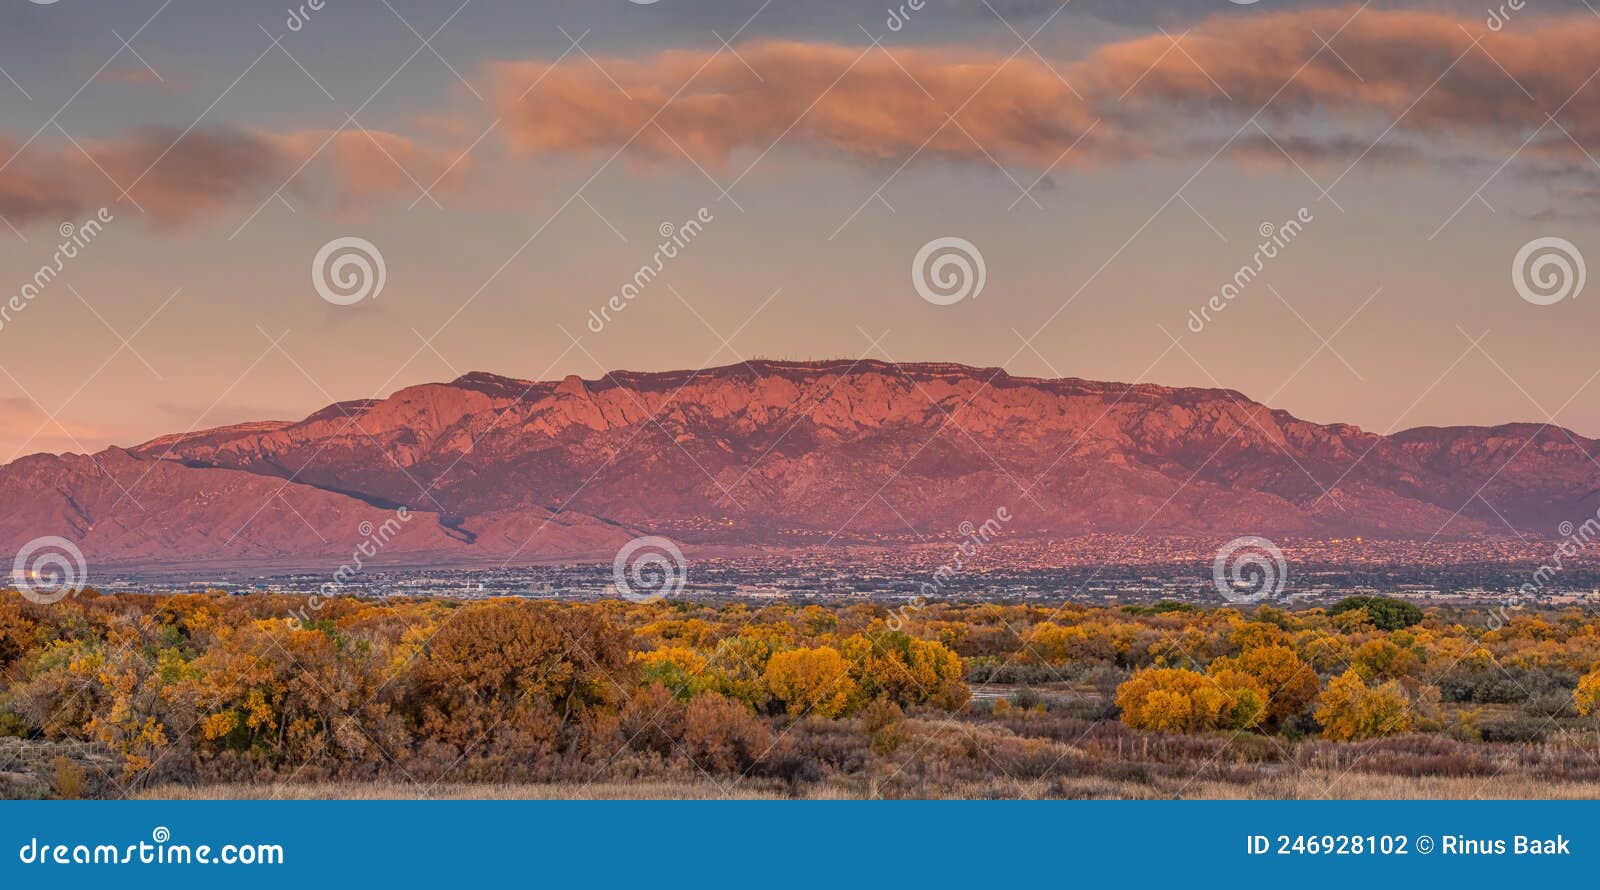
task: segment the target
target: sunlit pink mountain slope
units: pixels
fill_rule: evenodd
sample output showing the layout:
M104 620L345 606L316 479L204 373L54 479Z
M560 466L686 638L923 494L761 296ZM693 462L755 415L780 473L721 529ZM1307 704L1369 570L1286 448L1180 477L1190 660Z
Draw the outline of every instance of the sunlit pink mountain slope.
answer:
M0 544L9 553L39 535L61 535L79 543L91 560L175 568L199 562L325 565L349 557L354 546L404 504L414 517L382 550L382 562L450 565L609 557L621 543L640 533L663 533L690 545L774 545L891 540L913 534L944 534L1008 508L1011 534L1062 537L1088 533L1408 537L1553 534L1559 522L1592 514L1600 481L1600 444L1562 429L1535 425L1414 429L1390 436L1303 421L1229 391L1014 377L997 370L942 364L758 361L696 372L616 373L596 381L528 382L479 373L402 390L385 399L335 404L297 422L264 422L174 436L90 456L30 456L0 468Z

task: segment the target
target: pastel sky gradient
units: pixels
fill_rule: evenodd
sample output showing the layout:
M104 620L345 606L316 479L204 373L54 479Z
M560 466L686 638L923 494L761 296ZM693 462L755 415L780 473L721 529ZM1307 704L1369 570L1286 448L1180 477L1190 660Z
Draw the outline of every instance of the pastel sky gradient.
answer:
M62 227L109 209L106 231L0 328L0 463L34 451L81 451L246 420L299 418L324 405L479 370L526 378L701 367L753 357L955 361L1029 375L1227 387L1309 419L1386 431L1417 426L1549 420L1600 437L1596 292L1536 306L1517 294L1512 259L1533 238L1558 237L1600 260L1600 15L1581 2L1531 3L1493 22L1482 3L1151 2L927 0L891 27L889 3L629 0L328 0L291 26L288 3L181 0L5 2L0 17L0 303L50 262ZM383 293L349 308L329 304L312 287L312 257L332 238L369 239L388 267ZM918 297L910 265L922 244L949 235L978 245L988 274L980 296L942 307ZM681 224L706 208L706 230L598 334L585 323L653 255L663 223ZM1253 256L1264 223L1279 225L1303 211L1313 221L1200 332L1187 320Z

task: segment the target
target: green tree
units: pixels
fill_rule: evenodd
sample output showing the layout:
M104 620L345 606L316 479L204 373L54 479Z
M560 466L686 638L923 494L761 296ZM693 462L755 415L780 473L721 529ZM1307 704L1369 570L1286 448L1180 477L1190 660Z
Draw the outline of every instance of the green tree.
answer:
M1419 623L1425 618L1421 609L1410 603L1387 597L1364 595L1345 597L1328 609L1328 615L1336 615L1360 609L1364 610L1377 629L1393 632Z

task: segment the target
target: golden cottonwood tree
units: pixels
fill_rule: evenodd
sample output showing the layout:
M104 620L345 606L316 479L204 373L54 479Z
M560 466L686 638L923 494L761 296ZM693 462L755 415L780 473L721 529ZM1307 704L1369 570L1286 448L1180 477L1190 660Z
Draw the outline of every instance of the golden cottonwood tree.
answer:
M1211 676L1184 669L1154 668L1137 672L1117 689L1116 703L1122 710L1122 721L1134 728L1168 732L1198 732L1222 729L1247 729L1258 725L1267 712L1268 693L1254 677L1237 670L1221 670Z
M826 646L815 648L800 648L776 653L768 661L766 677L769 690L774 698L784 703L789 714L796 716L808 713L830 718L842 716L853 708L858 690L856 682L850 676L851 665L837 649Z
M1352 668L1329 682L1323 692L1315 716L1323 726L1323 733L1326 738L1339 741L1359 740L1408 731L1411 727L1410 702L1397 681L1388 681L1377 687L1369 687L1357 671Z
M1208 668L1213 674L1226 670L1240 671L1254 678L1268 694L1267 720L1275 725L1303 711L1316 697L1320 688L1317 672L1288 646L1273 644L1247 649L1238 656L1215 659Z

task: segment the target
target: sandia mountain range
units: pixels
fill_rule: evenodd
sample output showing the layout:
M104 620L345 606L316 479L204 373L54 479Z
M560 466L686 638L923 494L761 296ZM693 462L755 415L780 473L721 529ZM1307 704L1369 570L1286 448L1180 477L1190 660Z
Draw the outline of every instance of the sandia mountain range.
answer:
M687 546L778 546L889 540L912 533L941 536L1004 505L1013 517L1008 535L1063 538L1083 534L1431 537L1554 535L1559 523L1592 516L1600 499L1600 443L1554 426L1415 428L1384 437L1350 426L1309 423L1230 391L1015 377L998 370L947 364L755 361L695 372L615 373L598 380L524 381L480 373L400 390L387 398L334 404L298 421L268 421L200 431L90 455L30 455L0 468L0 546L10 553L38 536L59 535L75 542L92 562L169 569L198 564L326 567L404 506L411 518L385 547L380 560L396 564L469 565L561 559L609 559L619 545L640 534L665 533Z

